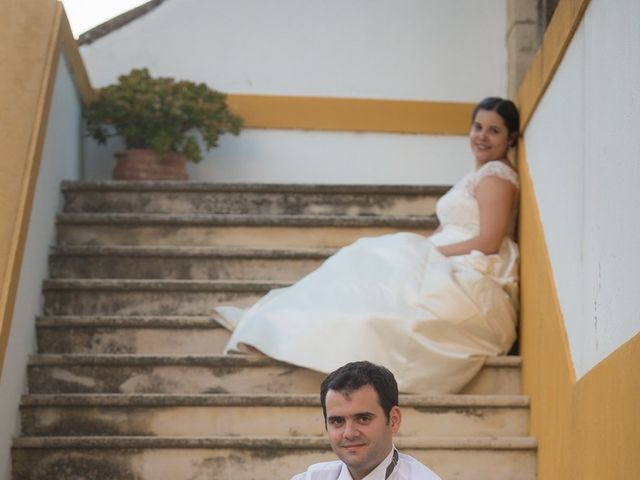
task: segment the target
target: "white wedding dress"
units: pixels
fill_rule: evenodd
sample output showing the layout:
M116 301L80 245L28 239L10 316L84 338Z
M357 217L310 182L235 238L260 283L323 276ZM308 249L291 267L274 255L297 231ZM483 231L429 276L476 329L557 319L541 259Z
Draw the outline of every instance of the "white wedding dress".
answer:
M386 366L395 374L401 393L456 393L480 370L486 356L502 354L508 351L515 339L518 248L511 238L505 238L498 253L488 256L476 250L467 255L444 257L434 246L459 242L477 235L479 227L479 213L474 191L480 179L487 175L496 175L518 186L517 173L502 162L492 161L467 175L439 200L436 211L442 226L441 231L429 237L411 233L399 233L361 239L337 252L320 267L290 287L273 290L246 311L231 307L214 308L216 319L233 331L225 352L247 351L248 345L275 359L327 373L351 361L366 360Z

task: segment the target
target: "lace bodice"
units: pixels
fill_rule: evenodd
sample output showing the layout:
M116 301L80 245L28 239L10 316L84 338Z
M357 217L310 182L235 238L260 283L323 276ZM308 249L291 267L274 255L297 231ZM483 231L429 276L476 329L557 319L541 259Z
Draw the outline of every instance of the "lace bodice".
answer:
M481 166L478 170L472 171L455 184L439 201L436 207L436 213L439 220L444 229L455 228L462 237L471 237L477 235L479 231L479 209L475 194L475 190L482 179L488 176L496 176L512 183L519 189L519 178L517 172L501 161L491 161ZM515 205L514 207L514 220L515 218Z

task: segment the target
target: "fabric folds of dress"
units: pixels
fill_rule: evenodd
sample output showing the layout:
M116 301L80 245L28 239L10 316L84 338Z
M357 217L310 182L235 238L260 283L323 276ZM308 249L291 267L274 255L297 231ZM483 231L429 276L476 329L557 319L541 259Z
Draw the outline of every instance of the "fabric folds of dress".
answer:
M481 368L486 356L503 354L510 348L515 338L518 248L510 238L505 238L497 255L485 255L478 251L456 257L445 257L437 250L437 246L464 240L477 235L479 226L478 206L474 196L475 186L483 175L495 175L517 184L517 174L502 162L490 162L459 181L437 204L437 214L442 226L441 231L429 238L411 233L399 233L361 239L340 250L316 270L289 287L272 291L245 312L228 306L214 309L215 317L233 332L224 352L244 351L250 346L275 359L327 373L351 361L366 360L386 366L396 375L400 391L410 393L453 393L459 391Z

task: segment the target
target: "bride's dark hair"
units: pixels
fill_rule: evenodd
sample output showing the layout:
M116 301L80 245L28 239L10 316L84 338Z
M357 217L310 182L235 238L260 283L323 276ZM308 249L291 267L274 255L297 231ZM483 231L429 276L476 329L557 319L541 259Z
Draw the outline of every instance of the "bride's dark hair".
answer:
M509 135L513 137L512 147L515 143L519 132L520 118L518 109L512 101L498 97L487 97L477 104L474 109L472 115L472 122L474 121L477 113L480 110L494 111L501 116L508 130Z

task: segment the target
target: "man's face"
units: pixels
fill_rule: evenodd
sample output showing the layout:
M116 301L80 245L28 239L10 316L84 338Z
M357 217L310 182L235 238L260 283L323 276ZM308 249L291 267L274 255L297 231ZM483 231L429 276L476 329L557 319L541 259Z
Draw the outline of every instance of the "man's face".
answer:
M392 447L392 437L399 429L401 418L400 410L396 405L391 410L388 422L379 401L378 394L371 385L366 385L349 393L332 390L328 391L326 397L327 428L329 440L335 454L347 465L354 480L359 480L368 474L388 455Z

